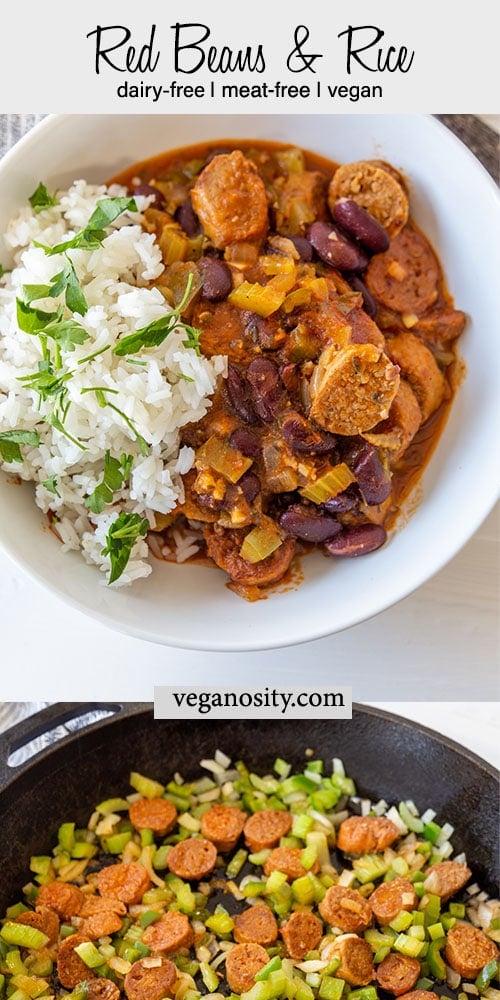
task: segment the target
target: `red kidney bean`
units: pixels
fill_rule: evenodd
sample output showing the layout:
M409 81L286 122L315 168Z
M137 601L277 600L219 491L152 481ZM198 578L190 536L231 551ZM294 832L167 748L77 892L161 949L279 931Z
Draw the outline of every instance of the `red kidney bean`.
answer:
M278 367L274 361L269 358L257 357L250 362L246 374L250 386L254 410L263 422L272 422L282 406L284 393Z
M204 297L210 301L220 301L227 298L232 289L232 279L231 272L228 266L224 261L214 257L205 257L200 263L200 268L202 280L202 293Z
M197 216L194 211L190 199L188 199L177 208L174 217L186 234L190 237L197 235L200 231L200 224Z
M361 445L356 445L344 456L344 460L355 476L364 501L368 505L377 505L382 503L390 496L392 485L390 476L383 466L376 449L373 445L364 441Z
M336 447L337 441L333 435L316 430L305 417L295 411L288 411L284 416L281 427L282 436L293 452L304 454L325 454L330 452Z
M309 240L319 256L326 264L341 271L362 271L368 266L368 259L362 249L345 235L335 226L326 222L316 221L309 227L307 235Z
M280 376L282 381L289 393L298 393L300 388L299 378L300 374L297 364L292 362L288 362L280 367Z
M332 213L333 219L351 236L358 240L366 249L375 254L388 250L390 240L387 232L365 209L354 200L342 198L335 203Z
M248 471L239 479L237 484L242 491L248 503L252 503L261 491L261 482L259 476L255 473L251 471Z
M258 437L252 431L245 428L236 428L231 434L229 440L230 445L247 457L255 458L261 453L261 445Z
M286 236L294 245L300 256L300 259L305 262L310 262L313 258L313 250L312 245L309 240L304 237L291 235Z
M357 508L360 502L360 497L359 492L356 487L351 487L336 496L331 498L321 505L321 508L331 514L339 514L348 512Z
M133 194L145 196L154 196L154 199L149 206L161 210L165 207L165 199L161 191L157 188L151 185L141 183L133 188Z
M331 539L341 531L341 526L335 517L302 505L297 504L291 506L279 516L279 525L291 536L315 543L320 543Z
M250 388L244 377L234 365L228 364L228 375L225 383L228 400L232 408L244 423L251 424L256 423L257 417L250 396Z
M376 301L363 281L356 275L352 275L349 279L349 283L354 290L361 293L363 300L363 307L365 311L370 318L375 319L378 311L378 306Z
M385 542L387 537L385 529L380 525L369 523L344 529L340 534L325 543L325 549L328 555L343 557L358 557L369 553L381 547Z

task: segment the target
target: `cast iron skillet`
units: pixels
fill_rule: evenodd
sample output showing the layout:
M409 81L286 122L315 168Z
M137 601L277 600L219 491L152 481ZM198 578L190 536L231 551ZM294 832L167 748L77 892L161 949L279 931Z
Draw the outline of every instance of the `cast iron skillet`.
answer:
M334 755L343 758L347 773L355 779L360 794L393 802L412 797L420 809L435 808L438 820L455 825L454 846L466 852L474 876L491 895L498 893L498 782L496 770L467 750L429 730L395 716L367 707L355 706L352 720L290 721L154 721L152 707L144 704L75 703L52 706L0 735L0 913L17 898L27 879L30 855L51 852L60 822L72 820L85 826L95 803L113 794L129 794L128 776L131 768L164 782L178 769L187 779L199 774L199 761L219 748L235 759L242 758L255 770L268 771L277 755L298 765L304 764L304 750L311 746L316 756L330 760ZM6 764L10 754L30 740L70 720L99 708L114 712L112 716L64 738L14 770Z

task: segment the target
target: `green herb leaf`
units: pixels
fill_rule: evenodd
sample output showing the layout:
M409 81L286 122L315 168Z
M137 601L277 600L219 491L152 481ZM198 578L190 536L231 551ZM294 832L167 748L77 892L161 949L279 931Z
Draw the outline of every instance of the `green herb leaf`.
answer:
M38 366L38 372L19 378L18 381L24 384L26 388L34 390L39 393L40 399L45 400L52 396L57 396L61 394L65 391L65 384L72 376L71 372L59 376L55 375L53 365L48 361L41 361Z
M0 433L0 454L5 462L22 462L22 455L19 445L24 444L35 447L39 445L40 441L38 432L25 430L12 430L6 432Z
M149 528L148 520L135 513L122 512L111 526L107 535L107 544L102 550L101 555L110 557L111 569L107 584L112 584L122 575L129 561L133 546L139 537L145 536Z
M187 348L192 348L199 357L201 353L199 342L201 334L201 330L188 325L183 325L183 327L186 331L188 335L186 339L182 341L183 345Z
M33 308L22 300L16 298L17 314L17 322L19 327L22 331L32 335L36 335L44 331L47 325L62 318L62 309L58 309L57 311L47 312Z
M104 227L109 225L114 221L126 210L137 211L137 206L134 198L128 197L122 198L108 198L99 200L85 228L76 233L73 238L51 247L36 242L35 245L44 249L45 253L49 256L65 252L70 249L84 249L91 250L99 248L108 234Z
M22 285L22 294L23 302L27 304L40 299L55 298L65 293L65 303L71 311L85 315L88 309L88 305L76 274L72 261L67 257L63 270L54 276L49 285Z
M48 423L61 433L74 444L83 451L88 449L79 441L70 434L64 426L59 414L54 410L53 412L46 415L44 419L46 423Z
M53 296L53 290L51 285L33 285L22 285L22 300L24 304L29 304L34 301L48 298Z
M50 195L45 185L41 182L40 182L34 193L29 198L29 203L37 214L42 210L56 205L57 201L55 197Z
M149 451L149 447L143 436L139 433L132 420L119 408L107 399L105 394L110 393L117 396L119 391L103 386L98 387L85 387L81 390L81 394L95 393L99 406L103 408L107 406L118 414L124 421L133 433L138 444L142 455L147 456Z
M120 490L129 478L131 466L133 461L133 456L122 454L120 459L113 458L108 450L105 455L103 479L86 499L85 504L93 513L98 514L102 513L106 505L113 501L114 492Z
M138 330L134 333L122 338L114 349L114 353L118 356L132 355L143 349L156 347L160 346L169 334L178 326L188 331L188 341L183 341L184 345L191 346L196 345L195 349L200 353L198 345L200 332L194 328L179 322L182 310L189 296L193 280L193 274L189 273L183 297L177 307L168 315L157 320Z
M89 335L85 329L76 321L72 319L64 320L59 319L58 321L49 324L43 329L43 333L56 341L62 350L69 352L73 352L76 345L81 345L89 339Z
M45 487L47 491L59 497L61 496L57 488L57 479L55 474L41 484Z

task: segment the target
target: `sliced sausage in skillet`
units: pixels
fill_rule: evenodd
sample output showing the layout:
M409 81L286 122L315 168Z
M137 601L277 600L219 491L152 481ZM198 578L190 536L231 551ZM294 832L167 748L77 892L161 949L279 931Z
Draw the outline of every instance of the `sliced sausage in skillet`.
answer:
M135 962L125 977L124 984L125 992L128 1000L162 1000L166 997L174 997L177 979L177 969L173 962L162 956L156 959L156 965L151 965L151 959L141 959Z
M48 938L48 945L54 944L57 940L59 932L59 921L58 916L55 911L45 906L41 906L35 911L28 910L15 918L15 922L33 927L45 934Z
M383 989L397 996L401 996L411 990L420 976L420 962L415 958L401 954L389 953L377 967L376 974L376 980Z
M321 921L312 912L294 912L280 929L281 933L291 959L302 960L308 952L315 949L323 936L323 927Z
M369 897L369 901L374 915L378 923L383 926L389 924L402 910L410 912L418 907L418 899L414 887L407 879L397 878L386 882L381 883Z
M217 855L217 850L213 843L205 838L189 838L173 846L167 856L167 865L170 871L182 878L188 880L201 880L212 872L215 866Z
M226 960L226 976L229 987L234 992L240 994L249 990L254 984L254 977L267 963L269 959L268 953L261 945L254 943L238 944L228 952Z
M201 832L204 837L212 842L219 852L225 853L233 849L242 833L247 817L246 813L234 806L220 805L214 805L209 808L202 818L201 823Z
M79 983L95 977L96 973L85 964L75 950L79 945L89 941L89 939L80 934L74 934L63 940L59 946L57 957L57 973L59 980L63 987L70 990L74 989Z
M370 903L356 890L338 885L334 885L329 887L324 897L319 904L319 911L325 922L346 932L361 933L372 923L372 912Z
M424 884L426 891L440 896L443 901L447 901L451 897L461 890L469 880L472 874L467 865L454 861L445 861L434 864L426 871Z
M85 896L77 886L56 880L48 883L41 886L38 892L36 904L38 908L44 906L54 911L63 920L68 920L73 916L78 915L82 906Z
M263 809L253 814L246 822L244 828L244 833L246 844L253 853L269 848L274 848L278 844L280 839L290 832L292 825L292 818L289 812L275 809Z
M99 893L103 896L117 899L127 904L135 904L140 902L144 893L150 888L151 882L146 869L138 862L125 863L121 862L105 867L99 872L97 881Z
M256 943L266 947L274 944L278 936L278 926L274 915L268 906L258 904L250 907L234 917L234 927L233 936L235 941L239 943Z
M399 836L398 828L392 821L384 817L358 816L352 816L345 820L340 825L337 838L337 847L345 853L356 855L382 851L389 847Z
M167 911L160 919L146 928L142 936L142 942L154 952L162 952L167 955L174 954L183 948L188 948L194 943L194 933L187 916L179 911Z
M162 837L172 830L177 820L177 811L175 805L166 799L160 797L149 799L140 799L130 805L129 814L131 823L137 829L151 829L155 835Z
M458 923L448 932L444 952L447 961L452 968L466 979L474 979L488 962L496 960L499 953L497 946L484 932L469 924Z
M329 954L329 958L338 957L340 961L340 965L335 975L339 978L343 979L352 986L366 986L374 979L373 953L369 944L363 939L354 934L342 935L336 939Z
M114 934L120 930L122 926L122 919L116 913L111 910L102 910L91 915L84 920L79 928L80 932L89 939L94 940L101 937Z
M108 978L100 977L95 979L91 979L87 984L87 1000L120 1000L121 995L118 986Z

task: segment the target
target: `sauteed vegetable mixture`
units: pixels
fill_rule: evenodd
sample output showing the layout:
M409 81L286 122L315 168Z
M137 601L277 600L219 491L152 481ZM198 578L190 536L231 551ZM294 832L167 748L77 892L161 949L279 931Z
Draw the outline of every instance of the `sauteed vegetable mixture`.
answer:
M409 1000L434 1000L450 989L462 1000L474 995L497 1000L500 992L490 984L497 977L500 906L472 883L466 857L456 854L450 839L454 830L429 808L421 815L411 800L394 805L360 799L340 760L333 760L333 770L307 752L303 771L295 774L288 763L278 757L271 773L259 775L217 751L213 760L201 761L205 775L188 782L178 773L166 784L132 771L130 795L111 797L97 805L84 829L69 818L60 826L53 854L30 858L31 877L21 900L8 909L0 929L0 991L11 1000L47 1000L68 995L72 1000L197 1000L202 995L242 995L245 1000L364 1000L402 996Z
M420 472L441 427L444 408L452 393L455 342L465 323L464 314L454 309L437 258L427 240L410 219L407 183L394 167L382 161L368 160L339 166L296 148L246 142L233 146L190 148L134 168L118 179L135 193L155 198L145 215L146 228L157 235L166 267L157 284L174 305L189 287L182 314L200 332L200 348L208 357L222 352L229 357L228 376L220 382L207 416L183 429L182 441L195 449L194 469L184 477L186 499L160 526L167 530L153 552L176 559L180 548L201 543L191 530L203 527L203 550L230 576L234 588L252 600L264 585L283 579L295 552L313 544L334 557L359 556L379 548L409 486Z

